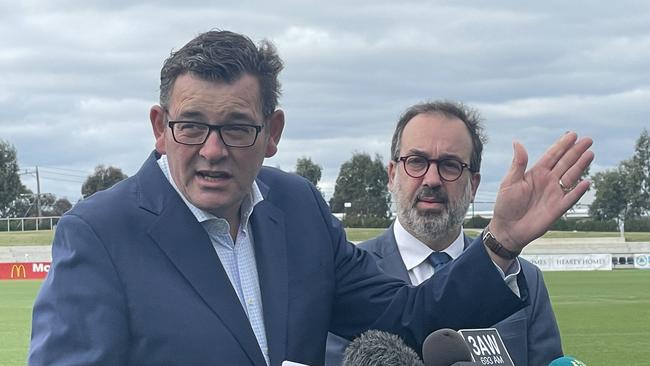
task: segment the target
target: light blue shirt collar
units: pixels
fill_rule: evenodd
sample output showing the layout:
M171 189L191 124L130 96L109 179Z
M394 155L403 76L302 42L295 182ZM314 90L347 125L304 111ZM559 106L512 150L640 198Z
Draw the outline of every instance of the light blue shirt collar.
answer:
M180 191L172 178L167 157L164 153L157 161L158 165L169 182L179 195L196 218L198 222L202 223L206 221L215 219L219 220L223 220L223 219L212 214L197 207L187 200L185 196ZM248 226L248 222L254 207L264 199L258 186L256 181L253 181L250 193L243 200L241 208L240 227L244 228L244 231ZM228 232L226 227L224 232Z

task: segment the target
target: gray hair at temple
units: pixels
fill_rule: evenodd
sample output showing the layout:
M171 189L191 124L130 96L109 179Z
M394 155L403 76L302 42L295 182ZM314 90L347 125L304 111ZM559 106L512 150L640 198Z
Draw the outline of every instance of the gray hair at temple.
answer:
M178 76L188 73L208 81L231 83L235 82L245 74L249 74L257 78L260 86L260 101L263 115L266 119L275 111L281 91L281 87L278 76L283 67L283 63L277 53L275 46L269 40L262 40L257 47L247 36L228 31L215 30L206 32L201 34L189 42L179 50L171 53L164 63L161 73L160 96L160 105L167 109L174 82Z
M487 141L487 137L484 133L482 124L483 120L478 111L467 106L459 102L447 101L430 101L411 106L401 115L393 135L391 147L391 157L394 162L399 158L402 134L405 127L411 119L420 114L432 114L437 113L449 118L457 118L464 122L470 134L472 142L472 150L470 162L470 171L475 173L480 171L483 147Z

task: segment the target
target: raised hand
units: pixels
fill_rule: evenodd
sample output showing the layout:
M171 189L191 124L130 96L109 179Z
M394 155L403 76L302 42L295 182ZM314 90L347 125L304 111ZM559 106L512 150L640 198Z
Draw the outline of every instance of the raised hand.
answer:
M593 152L588 150L593 141L589 138L578 139L576 133L570 131L556 141L530 170L526 171L528 157L523 145L517 142L513 143L514 153L512 165L502 181L495 204L493 218L488 226L495 237L506 249L516 252L521 251L526 245L546 232L552 223L562 215L582 197L589 187L589 181L580 181L580 177L594 158Z

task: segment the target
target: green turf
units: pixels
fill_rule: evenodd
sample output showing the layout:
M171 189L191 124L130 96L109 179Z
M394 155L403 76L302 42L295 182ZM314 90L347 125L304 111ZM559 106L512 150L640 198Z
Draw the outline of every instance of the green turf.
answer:
M0 246L46 245L50 245L53 239L54 231L47 230L41 231L9 232L0 232ZM544 235L545 238L566 238L611 237L618 237L619 233L609 232L573 232L551 231ZM380 228L346 228L347 237L349 241L358 242L373 238L381 234L386 229ZM650 242L650 232L627 232L625 240L631 242L638 241ZM471 236L475 236L481 231L478 229L466 229L465 231Z
M574 232L568 231L549 231L542 237L547 238L591 238L595 237L600 238L609 237L613 238L617 238L621 235L617 232L590 232L578 231ZM625 235L626 241L631 242L650 242L650 232L626 232Z
M346 236L349 241L356 242L364 241L376 237L382 233L387 229L381 228L345 228Z
M359 242L367 240L378 236L386 230L385 228L345 228L346 234L348 240L354 242ZM478 229L466 229L465 231L468 235L472 236L476 236L481 231Z
M615 232L580 232L558 231L549 231L542 237L547 238L596 238L610 237L615 238L619 236L619 233ZM356 242L363 241L373 238L382 233L385 229L381 228L377 229L365 228L347 228L345 229L348 240ZM631 242L650 242L650 232L629 232L625 234L626 241ZM476 236L482 230L478 229L465 229L466 233L471 236Z
M647 343L650 338L650 271L634 270L619 270L599 272L545 272L544 274L561 332L564 350L591 365L650 365L650 348ZM13 366L24 365L29 342L32 303L41 281L0 281L0 366Z
M0 366L10 366L25 365L30 336L31 322L31 313L33 302L41 283L41 280L23 280L13 281L5 280L0 282Z
M590 365L650 365L650 347L648 346L650 337L650 290L650 271L636 270L619 270L598 272L545 272L544 275L561 332L565 353L573 355Z
M54 234L54 230L43 230L39 231L0 232L0 246L12 246L35 245L50 245L52 242Z

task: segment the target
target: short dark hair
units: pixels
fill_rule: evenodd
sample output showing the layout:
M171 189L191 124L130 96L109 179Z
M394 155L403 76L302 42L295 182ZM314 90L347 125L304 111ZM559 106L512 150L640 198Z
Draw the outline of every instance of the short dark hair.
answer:
M179 50L171 53L165 61L161 71L160 98L160 105L167 108L174 83L178 76L189 73L208 81L219 81L231 83L236 81L245 74L249 74L257 78L260 86L260 100L264 117L268 118L276 109L281 91L281 87L278 76L283 67L283 63L277 53L275 46L269 40L262 40L257 47L247 36L228 31L215 30L206 32L201 34L189 42Z
M472 150L470 164L470 171L479 173L481 164L483 145L487 142L487 138L484 133L482 124L483 120L478 111L459 102L447 101L429 101L410 106L406 110L400 117L393 135L391 147L391 156L394 161L398 159L400 151L402 134L405 127L411 119L421 114L429 114L438 113L448 118L458 118L465 124L470 134L472 142Z

